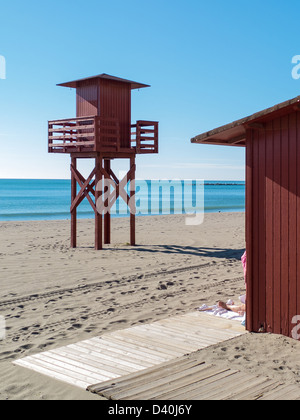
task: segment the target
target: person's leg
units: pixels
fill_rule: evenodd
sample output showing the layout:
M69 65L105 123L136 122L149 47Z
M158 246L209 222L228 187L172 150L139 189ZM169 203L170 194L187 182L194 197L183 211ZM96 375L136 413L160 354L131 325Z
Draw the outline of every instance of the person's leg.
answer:
M245 304L237 305L228 305L224 302L220 301L219 300L218 305L220 308L239 313L244 313L246 310L246 306Z

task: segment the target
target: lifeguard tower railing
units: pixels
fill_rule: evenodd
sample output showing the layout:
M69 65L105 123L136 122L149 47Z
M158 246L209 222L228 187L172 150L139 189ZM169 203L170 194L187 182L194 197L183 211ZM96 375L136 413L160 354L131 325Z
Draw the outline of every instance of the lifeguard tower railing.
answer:
M122 146L119 123L117 119L98 116L93 116L89 117L83 117L51 121L48 122L48 151L51 153L72 153L77 152L81 153L90 152L109 152L130 151L137 154L154 153L158 153L158 122L148 121L137 121L136 124L131 125L131 135L130 139L131 143L126 147Z

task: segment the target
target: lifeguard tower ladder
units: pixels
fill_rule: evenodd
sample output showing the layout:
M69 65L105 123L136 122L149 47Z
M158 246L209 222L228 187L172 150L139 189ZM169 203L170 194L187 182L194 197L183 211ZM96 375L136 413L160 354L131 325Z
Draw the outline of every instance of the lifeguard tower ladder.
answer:
M105 74L64 83L57 85L76 89L76 118L48 121L48 153L68 153L71 157L71 247L76 248L77 230L77 208L86 196L95 214L95 250L102 250L102 221L104 217L104 243L109 245L111 238L111 222L110 209L120 195L130 207L130 244L135 246L135 177L136 165L135 160L137 154L158 153L158 122L141 120L131 125L131 90L150 86L124 79ZM123 179L119 180L111 168L111 159L129 159L130 165L129 170ZM77 159L93 159L95 163L94 168L86 180L78 170ZM130 194L126 193L124 188L129 181L131 183ZM111 192L107 188L107 184L113 185L115 189ZM77 189L77 182L79 186L79 193Z

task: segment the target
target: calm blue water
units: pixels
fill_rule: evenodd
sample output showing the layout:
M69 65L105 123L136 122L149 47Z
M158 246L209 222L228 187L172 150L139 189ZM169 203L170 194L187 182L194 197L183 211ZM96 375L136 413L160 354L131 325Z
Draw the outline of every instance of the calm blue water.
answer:
M171 186L169 181L136 181L136 200L138 215L159 214L174 214L191 212L195 209L199 210L204 205L204 212L228 212L245 210L245 183L236 181L205 181L204 183L188 181L172 181ZM57 220L70 218L70 180L34 180L0 179L0 221L35 220ZM85 198L78 208L78 218L92 218L94 214L88 201ZM122 200L118 200L114 208L113 217L123 216L127 214L127 209Z

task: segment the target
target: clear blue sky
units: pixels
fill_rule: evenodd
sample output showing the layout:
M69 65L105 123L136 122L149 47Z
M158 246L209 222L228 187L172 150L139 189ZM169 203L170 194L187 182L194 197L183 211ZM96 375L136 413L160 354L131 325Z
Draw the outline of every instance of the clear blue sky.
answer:
M0 54L6 58L6 80L0 79L0 178L69 178L69 156L47 154L47 120L75 117L75 90L55 86L59 83L83 77L106 73L148 84L152 87L132 92L132 119L158 120L160 124L160 155L138 156L138 178L244 179L244 148L190 145L190 138L198 134L291 98L300 94L300 81L292 78L292 57L300 54L299 18L300 2L295 0L258 1L228 0L203 1L199 0L154 0L150 1L136 0L86 0L18 1L2 2L0 12Z

